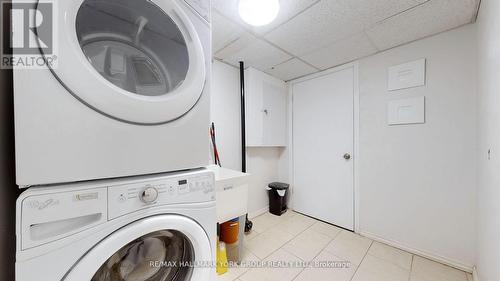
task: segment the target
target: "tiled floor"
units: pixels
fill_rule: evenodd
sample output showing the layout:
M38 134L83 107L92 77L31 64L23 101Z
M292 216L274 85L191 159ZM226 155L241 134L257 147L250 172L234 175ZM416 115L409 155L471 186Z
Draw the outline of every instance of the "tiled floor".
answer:
M218 281L287 281L291 280L312 281L445 281L472 281L472 276L464 272L377 242L291 211L289 211L280 217L267 213L253 219L253 229L251 233L246 235L244 255L243 259L247 264L264 261L285 262L333 261L341 262L346 261L350 262L351 267L328 267L324 268L312 267L272 267L255 268L240 267L230 268L227 273L218 277Z

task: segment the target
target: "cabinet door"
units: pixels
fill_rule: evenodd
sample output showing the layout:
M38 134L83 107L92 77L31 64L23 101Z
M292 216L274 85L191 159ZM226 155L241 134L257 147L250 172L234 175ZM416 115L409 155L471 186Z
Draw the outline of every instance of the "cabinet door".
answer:
M278 85L264 81L263 84L263 108L262 112L263 116L262 132L262 143L266 146L286 146L286 106L287 102L286 97L287 94L286 89L283 85Z
M251 147L254 146L261 146L263 141L263 115L262 111L263 107L262 81L259 74L256 70L250 68L245 71L245 90L246 98L245 96L246 108L246 145Z
M285 82L257 70L250 68L246 71L246 118L247 146L253 147L266 146L286 146L287 109L287 87Z

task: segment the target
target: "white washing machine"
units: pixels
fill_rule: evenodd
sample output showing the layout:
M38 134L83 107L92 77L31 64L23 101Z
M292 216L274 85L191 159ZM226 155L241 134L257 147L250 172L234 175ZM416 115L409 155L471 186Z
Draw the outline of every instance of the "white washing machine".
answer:
M209 18L210 0L66 0L54 2L55 42L57 57L55 65L38 70L15 68L14 75L17 182L21 187L167 172L206 166L208 162L209 97L211 60L211 38ZM35 23L45 20L37 13L32 13ZM45 56L44 48L40 48L40 53Z
M194 172L116 180L106 180L84 183L30 189L23 193L17 202L17 226L16 281L108 281L112 280L143 281L170 281L191 280L196 281L215 280L216 274L213 265L215 258L216 230L216 218L214 180L213 174L205 170L192 171Z

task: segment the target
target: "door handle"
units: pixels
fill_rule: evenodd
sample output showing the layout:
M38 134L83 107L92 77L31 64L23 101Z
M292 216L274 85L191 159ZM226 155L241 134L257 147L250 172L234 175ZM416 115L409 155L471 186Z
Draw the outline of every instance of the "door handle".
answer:
M350 160L351 159L351 155L349 153L345 153L343 157L345 160Z

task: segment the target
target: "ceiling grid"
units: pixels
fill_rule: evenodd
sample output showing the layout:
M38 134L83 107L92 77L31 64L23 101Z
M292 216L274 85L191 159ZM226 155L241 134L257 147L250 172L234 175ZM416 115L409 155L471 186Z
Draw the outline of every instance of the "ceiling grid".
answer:
M247 66L253 67L286 81L333 67L401 45L467 24L473 22L476 17L479 0L281 0L281 10L274 22L264 27L253 27L243 22L238 15L238 0L213 0L213 42L215 59L237 67L239 60L244 60Z

